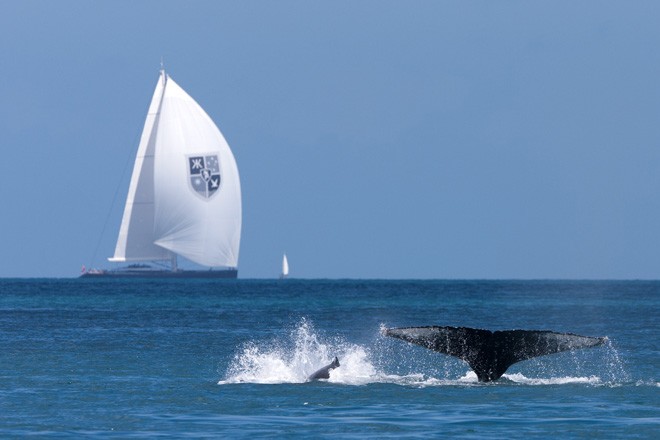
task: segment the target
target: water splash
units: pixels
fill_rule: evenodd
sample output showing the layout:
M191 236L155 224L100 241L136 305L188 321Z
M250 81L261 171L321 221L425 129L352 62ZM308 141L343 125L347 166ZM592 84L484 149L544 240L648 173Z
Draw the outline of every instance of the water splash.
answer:
M629 375L626 370L617 350L610 339L608 337L605 347L606 350L605 359L607 367L608 377L607 382L611 384L624 382L628 382L631 380Z
M283 383L305 383L309 375L328 363L336 356L340 359L341 367L330 371L329 382L352 384L370 383L379 374L371 363L368 349L339 339L322 341L316 333L312 324L303 319L297 328L292 331L288 340L274 340L261 343L251 342L242 347L234 357L229 367L225 378L218 384L245 383L262 383L266 384Z
M418 387L441 386L490 386L499 384L546 385L583 384L590 385L614 385L629 380L617 351L608 340L605 352L589 351L569 352L553 356L561 359L536 358L516 365L503 377L503 381L486 384L479 383L475 373L463 362L455 358L401 343L382 336L383 325L372 342L364 345L354 344L337 337L323 337L307 319L303 319L287 336L264 341L251 341L238 348L223 378L219 381L220 385L243 383L264 384L305 383L313 372L326 365L336 356L340 359L341 367L331 370L327 382L348 385L365 385L375 383L386 383Z

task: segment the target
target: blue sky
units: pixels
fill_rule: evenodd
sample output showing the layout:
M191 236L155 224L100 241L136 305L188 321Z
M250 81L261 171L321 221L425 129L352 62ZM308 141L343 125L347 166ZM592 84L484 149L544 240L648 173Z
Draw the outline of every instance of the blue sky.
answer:
M241 278L277 277L283 251L288 254L292 277L315 278L660 278L660 3L654 1L454 2L428 1L280 1L180 1L27 1L4 1L0 6L0 117L1 277L76 277L81 266L113 267L104 260L113 252L134 155L163 56L168 73L207 110L229 141L240 169L243 194L243 230L239 268Z

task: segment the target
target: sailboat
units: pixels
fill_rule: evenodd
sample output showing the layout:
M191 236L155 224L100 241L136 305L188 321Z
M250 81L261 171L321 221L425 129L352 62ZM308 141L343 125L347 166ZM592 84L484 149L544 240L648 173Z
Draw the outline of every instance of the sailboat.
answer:
M283 255L282 266L282 272L280 276L281 279L287 278L289 274L289 266L286 254Z
M112 262L129 263L126 267L110 270L95 269L83 272L82 277L192 278L237 278L242 216L240 179L235 159L222 133L198 103L191 97L161 68L160 73L147 115L137 152L114 255L107 259ZM178 267L178 256L207 268L205 270L183 270Z

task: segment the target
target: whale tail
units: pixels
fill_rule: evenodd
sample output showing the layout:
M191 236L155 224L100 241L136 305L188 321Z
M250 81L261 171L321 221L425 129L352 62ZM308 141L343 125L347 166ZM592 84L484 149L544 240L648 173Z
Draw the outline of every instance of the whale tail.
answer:
M482 383L499 379L512 364L535 357L601 345L607 341L607 337L589 337L566 333L559 333L550 331L524 330L491 331L466 327L430 326L426 327L414 327L385 329L383 333L388 336L400 339L442 353L456 357L466 361Z

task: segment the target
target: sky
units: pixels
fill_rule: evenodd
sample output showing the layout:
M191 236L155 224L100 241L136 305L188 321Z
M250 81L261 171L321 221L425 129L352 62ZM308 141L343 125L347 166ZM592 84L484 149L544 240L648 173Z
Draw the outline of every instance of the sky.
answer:
M280 273L282 253L287 254L293 278L526 279L660 279L660 2L654 1L277 1L66 1L0 0L0 199L0 277L76 277L82 266L112 268L106 258L113 254L134 157L162 58L168 73L210 114L229 142L239 167L243 198L243 223L239 265L239 278L274 278Z

